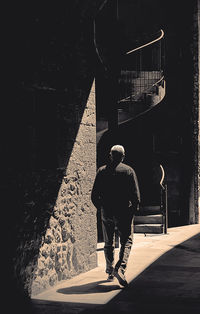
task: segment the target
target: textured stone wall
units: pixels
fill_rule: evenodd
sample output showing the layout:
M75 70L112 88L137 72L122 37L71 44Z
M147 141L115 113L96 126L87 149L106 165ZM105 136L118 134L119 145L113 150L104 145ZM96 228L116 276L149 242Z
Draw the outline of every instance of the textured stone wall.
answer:
M200 0L198 0L197 3L197 8L198 8L197 12L198 30L198 40L197 38L198 46L198 68L197 66L198 72L198 126L199 124L198 131L198 161L197 165L198 169L198 213L197 222L200 223L200 124L199 126L200 120Z
M68 164L62 181L54 209L49 221L49 225L40 248L36 270L32 286L32 293L33 295L55 284L61 280L70 278L78 273L87 271L93 268L97 265L96 250L97 241L96 230L96 211L91 202L90 197L91 190L96 170L96 127L95 104L95 93L93 84L82 118L80 125Z
M198 223L200 218L199 217L199 204L200 182L200 162L199 164L200 158L199 152L200 147L199 140L199 109L200 111L199 96L200 85L199 76L199 70L200 58L199 51L200 37L199 33L200 29L200 22L199 24L200 16L200 0L196 0L194 5L193 24L193 42L192 46L193 62L193 106L192 114L193 130L193 150L194 154L193 161L194 161L193 168L194 169L193 174L193 179L191 185L191 191L190 206L189 219L190 223Z
M8 52L5 62L8 81L5 79L7 94L6 102L1 111L2 120L1 127L2 159L0 188L4 207L2 219L8 229L2 250L6 256L3 266L5 277L4 285L10 288L10 296L17 310L21 311L25 302L29 303L31 295L43 290L59 281L96 267L96 212L90 201L90 191L96 171L95 106L94 85L91 94L90 90L94 76L96 57L93 38L93 19L103 0L85 1L75 0L60 2L56 4L36 3L18 4L6 13L7 44ZM91 97L87 103L89 92Z

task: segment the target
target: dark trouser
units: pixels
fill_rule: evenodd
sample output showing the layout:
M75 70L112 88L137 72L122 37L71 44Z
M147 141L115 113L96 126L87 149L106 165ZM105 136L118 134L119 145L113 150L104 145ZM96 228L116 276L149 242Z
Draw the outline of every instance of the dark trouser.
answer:
M115 216L106 215L102 211L102 226L104 241L105 242L104 251L106 262L106 273L112 273L113 269L117 270L120 269L124 273L126 269L128 260L130 253L132 245L133 239L133 223L132 225L133 217L133 212L128 209L124 211L124 216L119 217ZM115 229L116 227L120 238L120 242L121 246L119 254L119 259L114 268L114 235Z

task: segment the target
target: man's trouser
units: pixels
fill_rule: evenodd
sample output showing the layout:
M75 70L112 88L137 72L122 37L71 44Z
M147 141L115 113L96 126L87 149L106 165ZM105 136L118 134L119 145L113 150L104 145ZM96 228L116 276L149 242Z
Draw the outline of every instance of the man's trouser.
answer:
M104 246L104 251L106 262L106 273L112 273L113 269L117 271L119 268L124 273L126 269L128 260L130 253L132 245L133 239L133 212L128 207L126 211L125 209L122 217L122 215L113 216L105 214L102 210L102 228L105 245ZM120 240L121 247L119 253L119 259L114 267L114 238L115 228L117 228Z

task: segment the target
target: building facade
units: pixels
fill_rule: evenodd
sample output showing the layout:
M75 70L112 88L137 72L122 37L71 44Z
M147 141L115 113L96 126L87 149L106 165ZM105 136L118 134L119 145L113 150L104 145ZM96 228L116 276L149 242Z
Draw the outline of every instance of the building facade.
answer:
M2 133L3 156L1 188L5 200L4 219L10 230L4 247L8 261L5 266L7 270L6 281L12 285L13 296L16 300L17 304L63 280L89 270L97 266L96 246L97 242L96 211L90 200L90 194L97 166L105 160L105 155L112 143L119 140L125 146L127 153L127 163L135 165L140 174L142 168L141 159L145 164L152 153L164 165L168 188L169 226L199 223L199 174L200 170L199 163L199 48L200 6L199 1L185 2L177 1L173 6L169 2L151 1L116 1L116 15L120 24L119 30L123 29L124 47L134 45L149 29L153 31L159 27L165 30L165 65L166 89L164 105L156 110L154 114L145 116L142 124L134 120L117 128L114 138L108 140L97 136L96 143L96 128L101 120L110 127L115 126L119 108L112 106L116 101L116 83L110 77L106 77L94 46L94 22L101 9L106 14L108 26L112 22L115 26L115 16L109 1L77 1L50 5L18 5L8 19L8 51L9 66L7 70L8 78L8 102L2 110L3 124ZM116 50L121 45L114 36ZM111 51L111 59L116 53ZM102 146L98 144L100 139Z

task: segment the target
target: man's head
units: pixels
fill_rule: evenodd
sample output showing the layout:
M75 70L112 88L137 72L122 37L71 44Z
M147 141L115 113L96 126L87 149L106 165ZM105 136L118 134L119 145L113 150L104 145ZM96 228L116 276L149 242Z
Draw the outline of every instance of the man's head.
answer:
M115 162L119 163L119 162L123 161L123 160L125 156L125 151L123 146L119 145L115 145L111 148L110 153L110 157L113 162Z

